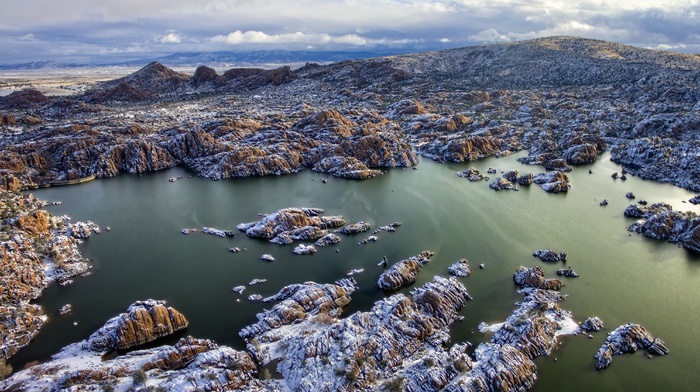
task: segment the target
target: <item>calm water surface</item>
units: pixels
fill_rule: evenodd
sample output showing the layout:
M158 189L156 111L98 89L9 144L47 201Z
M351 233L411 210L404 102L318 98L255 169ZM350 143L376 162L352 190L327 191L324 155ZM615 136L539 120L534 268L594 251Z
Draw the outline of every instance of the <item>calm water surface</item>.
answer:
M666 201L676 209L700 212L700 208L681 202L695 195L672 186L634 179L612 181L610 174L621 169L604 155L593 165L581 167L569 174L573 187L568 194L548 194L535 185L516 192L490 190L486 182L470 183L454 174L471 166L537 173L541 168L521 165L514 159L521 155L462 164L438 164L424 159L416 170L393 169L381 178L361 182L336 179L309 172L279 177L236 179L214 182L194 177L181 168L140 176L127 175L74 186L35 190L36 197L63 204L47 208L54 214L68 214L75 220L90 220L113 230L92 237L81 246L85 257L91 258L95 272L64 288L52 283L38 303L45 307L50 319L34 342L11 360L16 369L33 360L44 360L67 344L85 339L108 319L125 310L133 301L150 298L163 299L190 319L187 334L243 349L238 330L255 321L255 314L272 305L245 300L249 294L271 295L287 284L309 281L334 282L355 267L366 270L355 277L360 287L345 314L367 309L385 295L374 285L382 269L375 264L386 254L391 263L429 249L438 253L418 276L418 286L438 274L446 275L449 264L466 257L472 265L472 276L462 279L473 298L462 312L466 319L452 326L453 339L477 344L490 338L475 331L480 321L495 322L505 319L520 298L512 282L513 271L521 265L541 265L551 277L560 265L545 264L530 255L535 249L549 247L569 253L569 263L582 277L568 280L564 291L570 298L563 304L579 321L597 314L610 330L626 322L640 323L668 344L671 355L649 359L639 353L615 357L609 369L596 372L593 357L607 335L602 331L593 338L567 337L552 356L536 360L540 377L536 391L645 390L700 391L697 359L700 354L698 299L700 295L700 258L674 245L626 232L632 220L624 217L628 191L651 202ZM230 240L200 233L181 235L180 228L209 226L233 230L237 224L257 220L259 214L295 206L320 207L351 222L366 220L375 228L398 220L404 224L394 233L379 233L379 242L357 245L368 233L343 238L343 242L308 256L292 255L293 246L280 246L238 235ZM230 291L233 286L247 283L254 278L266 278L269 282L247 288L243 297ZM71 315L58 316L58 309L67 302L74 306ZM268 264L258 259L264 253L271 253L278 261ZM171 176L185 176L174 184L167 181ZM247 248L235 255L227 247ZM602 198L610 199L607 207L598 206Z

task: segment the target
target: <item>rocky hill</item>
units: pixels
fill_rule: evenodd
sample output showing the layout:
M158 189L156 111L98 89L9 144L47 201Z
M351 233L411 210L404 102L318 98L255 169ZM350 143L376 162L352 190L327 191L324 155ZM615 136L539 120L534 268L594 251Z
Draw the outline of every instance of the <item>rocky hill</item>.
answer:
M203 65L192 76L176 72L156 62L124 78L102 83L83 95L66 98L48 98L29 90L0 99L0 114L19 123L0 142L3 153L0 168L5 177L17 177L24 188L93 176L104 177L184 165L209 178L291 173L306 168L350 178L368 178L376 176L380 167L411 166L417 162L412 151L438 161L467 161L526 150L530 153L522 162L542 165L549 170L569 171L574 166L591 162L606 149L631 174L700 191L698 124L700 119L700 56L637 48L609 42L569 37L553 37L520 42L361 60L345 61L324 66L311 63L297 70L285 66L274 70L235 68L221 74Z

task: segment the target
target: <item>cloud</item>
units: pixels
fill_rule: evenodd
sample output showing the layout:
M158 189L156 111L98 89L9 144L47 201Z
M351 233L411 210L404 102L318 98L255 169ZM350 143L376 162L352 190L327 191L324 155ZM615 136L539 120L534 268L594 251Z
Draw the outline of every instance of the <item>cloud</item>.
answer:
M178 44L182 42L182 38L180 35L173 32L168 33L168 34L156 37L155 41L161 43L166 44Z
M256 44L266 45L283 44L304 44L308 46L319 45L346 45L353 46L398 45L413 43L421 41L420 39L414 39L366 38L358 34L333 35L325 33L306 33L298 31L293 33L275 34L270 34L260 31L244 31L238 30L226 35L218 35L210 38L209 41L231 45Z
M0 27L0 52L14 61L61 55L60 48L67 48L64 53L100 61L101 53L125 53L132 57L149 58L165 53L192 51L290 49L339 50L393 47L408 51L502 42L556 35L570 35L614 41L646 47L656 47L691 52L700 50L700 4L699 0L588 0L581 2L542 0L283 0L272 2L257 0L103 0L85 8L85 0L25 0L5 2Z

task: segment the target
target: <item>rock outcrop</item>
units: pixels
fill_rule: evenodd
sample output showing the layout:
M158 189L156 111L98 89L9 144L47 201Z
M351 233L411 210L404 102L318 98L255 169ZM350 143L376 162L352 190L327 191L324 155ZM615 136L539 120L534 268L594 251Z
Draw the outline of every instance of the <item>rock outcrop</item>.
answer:
M639 233L651 238L666 240L673 243L679 243L686 249L696 252L700 252L700 218L694 212L681 212L673 210L671 206L665 203L653 203L655 204L642 206L638 205L629 205L624 212L625 216L631 217L642 218L629 226L628 230Z
M377 282L378 287L384 290L391 291L395 290L405 285L415 282L416 275L435 253L429 251L425 251L420 254L400 261L394 264L381 274Z
M543 269L539 266L534 266L529 268L521 266L514 274L514 282L522 287L536 288L546 290L560 290L564 283L558 279L545 279Z
M586 319L582 325L581 324L581 329L584 331L589 332L593 331L594 332L600 331L604 326L604 325L601 319L597 317L591 317L587 319Z
M296 241L313 241L318 240L328 234L327 230L343 226L347 222L340 216L322 216L325 210L317 208L285 208L273 213L264 215L261 220L248 223L242 223L237 226L238 230L245 232L248 237L266 239L273 243L282 244L290 244Z
M85 348L92 351L104 352L127 349L145 344L188 327L189 323L183 315L171 307L166 307L164 301L146 300L148 301L138 301L128 307L128 311L111 319L102 327L88 338Z
M543 262L554 262L567 261L568 257L565 252L557 252L549 248L547 249L539 249L534 252L532 256L540 258Z
M189 336L179 340L174 346L165 345L145 350L136 351L104 360L99 353L79 349L82 343L76 343L65 348L46 363L37 365L19 372L0 383L0 390L62 390L66 389L95 390L109 389L122 390L132 389L139 390L157 389L167 391L195 391L199 390L216 391L244 390L255 391L274 390L272 386L265 388L258 378L257 367L249 354L224 346L220 346L211 340L197 339Z
M457 176L468 179L470 182L474 182L483 180L485 177L481 174L479 170L473 167L471 168L466 170L462 172L457 173Z
M602 369L606 368L610 365L613 356L631 352L635 352L639 349L646 349L650 354L659 355L667 355L669 351L665 344L661 339L655 338L642 326L638 324L630 324L620 326L610 333L608 337L595 356L596 360L596 369Z
M54 280L62 284L70 283L72 277L89 272L89 265L82 257L77 247L81 241L76 233L82 233L78 228L86 229L89 236L91 226L82 222L68 223L68 217L55 217L40 209L44 204L30 195L0 190L0 235L0 268L2 275L0 282L0 360L11 357L32 340L40 330L46 320L43 307L29 302L39 297L50 281Z
M560 171L551 171L546 173L539 173L533 177L532 181L537 184L541 186L542 189L548 192L554 193L563 192L567 192L569 188L568 179L567 175Z
M456 262L449 267L448 268L448 272L452 275L463 277L469 276L470 272L469 263L467 259L461 259Z

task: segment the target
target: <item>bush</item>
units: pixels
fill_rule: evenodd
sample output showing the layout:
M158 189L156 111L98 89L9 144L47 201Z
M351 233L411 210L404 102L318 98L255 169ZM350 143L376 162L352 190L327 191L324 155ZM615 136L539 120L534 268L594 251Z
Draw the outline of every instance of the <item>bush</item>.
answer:
M143 369L137 369L132 375L133 384L135 385L139 385L144 383L147 379L147 375Z
M12 374L13 369L11 365L7 364L5 359L4 358L0 358L0 380L4 380L7 377Z

